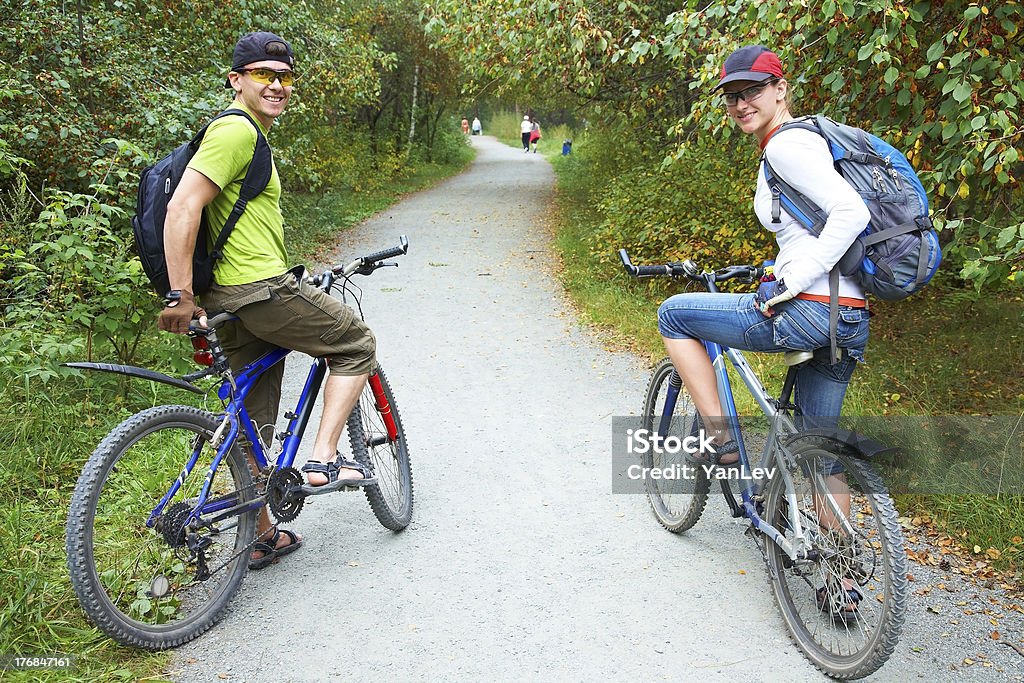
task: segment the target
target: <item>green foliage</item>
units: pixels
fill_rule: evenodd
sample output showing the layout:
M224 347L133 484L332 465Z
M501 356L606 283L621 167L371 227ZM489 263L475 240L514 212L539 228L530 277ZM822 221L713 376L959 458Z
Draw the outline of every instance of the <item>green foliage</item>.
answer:
M139 262L129 250L126 242L112 227L115 221L125 217L123 209L103 201L110 188L96 185L94 195L84 195L52 189L44 197L45 208L27 229L28 245L0 252L0 270L8 276L0 287L5 303L0 319L6 348L0 359L18 367L27 375L48 379L55 376L54 364L76 350L75 340L78 334L85 334L86 356L91 358L95 339L109 343L116 358L122 362L131 362L137 348L141 331L153 318L155 300Z
M731 150L723 150L718 143L709 148L696 144L686 149L675 164L664 166L652 164L645 149L631 141L622 131L608 130L587 134L575 140L572 153L564 168L572 167L572 172L588 179L586 191L600 220L599 226L583 237L594 257L607 268L617 267L617 249L626 248L639 259L662 262L689 258L708 267L716 267L731 263L758 263L771 254L770 236L762 230L752 228L756 220L751 210L752 172L756 165L755 149L744 141Z
M1024 97L1024 44L1019 35L1024 13L1018 1L990 4L973 2L915 3L902 0L837 0L644 3L622 2L596 6L581 0L465 2L442 0L430 4L424 14L436 42L461 54L475 79L468 87L508 93L528 91L547 103L574 96L595 126L616 130L647 150L650 160L690 161L689 147L708 149L733 139L735 129L711 92L724 58L740 44L766 44L781 54L800 112L819 112L871 130L906 152L917 168L931 200L934 220L942 231L948 275L955 272L978 287L1008 281L1024 283L1024 224L1021 213L1024 126L1019 106Z

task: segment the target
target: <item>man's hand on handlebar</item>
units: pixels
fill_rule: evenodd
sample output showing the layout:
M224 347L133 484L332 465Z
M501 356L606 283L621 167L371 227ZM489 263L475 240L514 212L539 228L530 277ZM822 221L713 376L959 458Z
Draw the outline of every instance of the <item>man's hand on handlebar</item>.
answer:
M168 299L165 307L159 315L158 324L159 329L176 334L185 334L189 332L189 325L193 319L198 319L201 327L207 327L207 313L203 308L196 306L193 294L186 290L179 290L176 298Z

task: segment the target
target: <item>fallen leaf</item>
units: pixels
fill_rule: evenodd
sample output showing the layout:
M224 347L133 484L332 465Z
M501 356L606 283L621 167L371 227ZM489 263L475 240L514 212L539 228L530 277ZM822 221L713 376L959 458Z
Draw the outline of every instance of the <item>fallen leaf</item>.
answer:
M1001 635L999 631L994 631L990 634L990 638L997 641L1001 639Z

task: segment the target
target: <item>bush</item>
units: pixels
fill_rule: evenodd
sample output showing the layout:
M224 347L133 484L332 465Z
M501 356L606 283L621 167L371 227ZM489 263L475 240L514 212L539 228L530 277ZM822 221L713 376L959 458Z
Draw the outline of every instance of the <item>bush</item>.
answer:
M672 165L660 167L653 163L642 147L624 142L628 138L614 130L588 134L573 145L573 163L583 167L575 173L585 177L603 220L598 230L588 237L590 251L605 264L617 261L617 249L626 248L640 260L665 262L691 258L703 266L716 267L732 263L757 263L773 254L772 237L758 226L751 208L757 157L755 149L745 141L731 146L711 141L710 145L693 145Z

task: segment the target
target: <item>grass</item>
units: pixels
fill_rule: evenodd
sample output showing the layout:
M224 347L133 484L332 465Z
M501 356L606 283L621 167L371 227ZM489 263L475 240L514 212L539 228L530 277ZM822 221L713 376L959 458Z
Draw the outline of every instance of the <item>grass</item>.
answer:
M866 362L859 368L847 393L845 414L877 416L983 415L1022 416L1024 407L1024 297L1013 293L980 294L936 283L905 302L875 305ZM664 297L682 290L669 288L667 282L635 281L619 269L611 269L589 249L589 237L603 221L595 206L600 189L579 158L551 155L558 179L558 212L555 242L562 258L562 282L579 310L581 318L611 342L655 361L665 355L656 326L656 309ZM969 553L980 547L982 557L1000 567L1020 572L1024 566L1024 497L1017 495L900 495L897 502L905 514L926 514L962 543ZM771 354L746 354L749 362L769 387L780 387L785 369ZM947 447L935 456L938 461L971 460L974 454ZM738 411L756 411L751 398L742 390L737 393ZM644 387L637 386L637 405Z
M151 653L119 646L88 623L69 584L64 553L64 528L70 497L82 465L95 446L114 425L137 411L153 405L188 402L192 395L158 384L97 373L62 376L43 385L38 379L21 376L17 367L0 367L0 401L5 406L0 416L0 485L5 493L0 499L0 610L0 653L22 656L56 656L62 654L76 656L76 666L70 671L2 671L0 679L16 681L56 680L77 681L158 680L170 657L165 653ZM293 261L324 261L341 232L401 198L405 194L427 187L462 170L473 154L470 149L460 164L421 166L401 180L367 192L336 192L319 196L289 195L283 210L288 220L286 239ZM188 346L183 339L153 334L140 353L140 365L175 374L169 359L183 357Z

